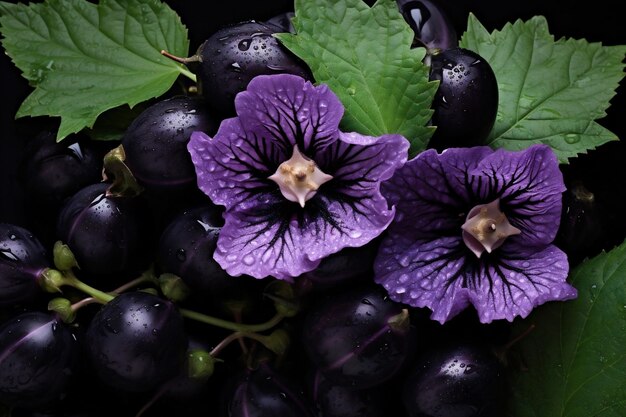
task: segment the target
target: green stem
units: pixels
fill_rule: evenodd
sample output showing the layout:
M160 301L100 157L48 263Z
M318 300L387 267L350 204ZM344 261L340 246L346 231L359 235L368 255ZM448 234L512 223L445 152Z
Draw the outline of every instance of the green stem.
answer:
M179 70L181 74L187 77L193 81L195 83L197 83L197 78L195 74L185 67L183 66L179 66Z
M278 313L267 322L251 325L238 323L206 315L202 313L180 308L179 310L183 317L186 317L203 323L230 330L249 333L260 332L270 329L282 321L285 315ZM64 276L63 285L67 285L75 288L85 293L103 303L107 303L116 297L117 294L106 293L96 289L78 279L72 271L65 271Z
M266 322L252 325L237 323L221 319L186 309L179 309L182 315L187 318L218 327L239 332L261 332L270 329L282 321L284 317L282 314L278 313L276 315Z
M247 338L258 341L269 349L267 345L268 336L262 335L257 333L249 332L244 332L238 331L232 333L224 339L216 346L211 350L210 355L215 358L224 349L231 343L235 340L240 340L243 338Z
M115 296L96 289L81 281L76 277L72 271L64 271L64 280L63 285L67 285L79 290L98 300L102 302L107 303L112 300Z

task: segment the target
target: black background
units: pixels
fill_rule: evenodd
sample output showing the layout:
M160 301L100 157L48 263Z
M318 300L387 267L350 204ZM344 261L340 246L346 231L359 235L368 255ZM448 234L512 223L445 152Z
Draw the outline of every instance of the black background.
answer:
M488 30L501 29L505 23L520 18L525 20L535 15L542 15L546 17L552 34L557 38L563 37L584 38L592 42L601 42L606 45L626 44L626 34L617 1L602 0L569 4L553 1L526 1L508 2L492 1L442 0L443 6L451 18L459 34L465 31L468 13L472 12ZM23 140L17 136L16 129L20 124L28 124L29 118L23 118L16 121L14 116L20 104L32 90L6 55L2 54L0 58L0 101L1 105L0 146L0 222L20 224L24 221L22 196L16 174L23 153L22 144ZM249 19L265 20L282 12L293 10L292 0L280 0L262 1L254 0L219 2L199 2L188 0L172 0L167 2L180 16L183 23L188 27L191 44L190 51L195 51L202 41L223 25ZM585 178L587 187L599 195L620 194L626 185L624 163L626 152L622 141L607 144L580 157L563 169L568 176ZM606 116L599 122L621 138L626 140L626 130L622 119L626 109L626 90L623 81ZM615 230L626 230L621 224ZM626 207L613 207L616 212ZM626 217L620 214L619 219Z

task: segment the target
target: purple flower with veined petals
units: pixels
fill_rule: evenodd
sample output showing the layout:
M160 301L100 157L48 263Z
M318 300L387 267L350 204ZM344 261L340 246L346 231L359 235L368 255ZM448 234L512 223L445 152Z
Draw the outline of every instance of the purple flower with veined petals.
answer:
M403 136L392 134L375 137L341 132L338 128L344 109L339 100L326 85L316 86L293 74L258 75L249 84L246 91L239 93L234 101L238 117L224 120L213 138L201 132L193 132L188 146L196 171L199 187L216 204L225 206L224 221L213 257L229 274L235 276L244 274L260 278L270 276L287 280L316 268L323 258L345 247L360 247L382 233L392 220L395 212L380 193L380 182L390 178L395 170L406 162L409 143Z
M534 307L552 300L568 300L576 297L578 291L566 282L569 268L566 254L552 244L559 226L562 207L562 194L565 188L556 156L547 145L534 145L523 151L492 150L488 147L452 148L440 154L433 150L427 150L408 162L383 185L383 194L398 210L382 241L374 267L376 282L384 286L392 299L416 307L427 307L432 310L431 318L444 323L471 304L476 308L481 322L487 323L497 319L513 320L517 316L526 317Z

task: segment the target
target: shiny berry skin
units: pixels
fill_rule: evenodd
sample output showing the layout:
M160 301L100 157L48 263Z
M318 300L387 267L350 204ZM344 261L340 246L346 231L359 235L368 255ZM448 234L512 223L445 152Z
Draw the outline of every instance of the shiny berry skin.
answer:
M119 197L107 195L108 183L96 183L82 189L68 200L61 211L57 223L57 237L71 249L77 261L81 272L94 276L101 276L121 272L141 264L146 256L146 248L149 244L148 233L150 212L139 197Z
M258 75L267 75L283 73L298 75L308 80L312 79L309 68L297 57L288 50L272 35L280 30L274 24L265 24L254 21L245 21L222 28L209 37L199 48L197 54L202 59L196 72L201 93L215 110L221 112L224 117L235 115L234 99L237 93L245 90L251 79Z
M85 337L86 351L96 377L106 385L125 392L144 392L154 389L167 380L177 375L184 361L187 348L187 338L183 328L184 322L174 303L147 292L136 291L119 295L100 309L89 323Z
M218 121L210 112L204 100L200 97L180 95L161 100L153 104L137 116L125 131L122 140L122 144L125 154L125 163L130 169L138 183L146 188L151 189L165 190L183 188L195 185L196 181L195 169L187 149L187 144L193 131L202 131L210 135L217 129Z
M277 32L287 32L295 34L296 32L292 22L293 17L294 19L295 13L290 11L276 15L269 19L265 21L266 24L273 25L277 27Z
M389 405L385 403L390 399L385 396L385 391L375 388L363 390L357 390L330 382L321 372L316 372L313 378L311 390L311 395L313 402L317 409L319 415L326 417L385 417L389 415L388 411Z
M313 408L304 395L297 383L278 372L268 363L261 363L256 369L246 369L232 378L224 392L225 407L227 411L227 417L314 417Z
M37 238L31 232L24 228L13 224L0 223L0 306L13 304L32 300L41 291L38 284L41 273L50 266L46 250Z
M484 144L495 122L499 101L498 85L495 74L488 62L475 52L462 48L450 48L432 56L431 68L429 77L431 81L436 80L440 83L432 104L434 111L431 123L437 127L435 132L430 141L429 146L441 151L450 147L468 147Z
M403 402L410 417L499 417L503 415L504 390L506 386L504 370L498 359L485 345L475 343L465 344L457 343L427 351L417 358L412 371L405 381L403 393Z
M56 130L44 130L31 140L27 142L26 156L22 162L22 177L27 198L31 204L36 204L39 210L43 208L56 210L61 207L64 201L83 187L102 179L102 163L103 151L84 134L72 134L60 142L56 142Z
M180 213L170 222L161 235L158 247L157 263L161 271L174 274L181 278L192 290L207 293L220 293L236 285L237 279L227 274L213 258L220 230L224 222L221 215L221 210L212 205L204 205L186 210Z
M413 336L406 312L401 305L390 300L383 288L375 285L349 287L326 295L311 306L307 312L301 328L302 342L308 358L317 369L323 373L325 377L333 383L359 389L369 388L382 384L397 374L402 368L408 358Z
M33 311L20 314L0 326L0 402L7 405L32 409L45 406L60 400L70 381L78 352L77 342L70 328L51 314Z
M399 9L406 22L410 25L414 32L414 37L413 46L423 46L432 52L439 50L444 50L458 46L458 40L456 31L450 19L445 11L437 0L396 0Z

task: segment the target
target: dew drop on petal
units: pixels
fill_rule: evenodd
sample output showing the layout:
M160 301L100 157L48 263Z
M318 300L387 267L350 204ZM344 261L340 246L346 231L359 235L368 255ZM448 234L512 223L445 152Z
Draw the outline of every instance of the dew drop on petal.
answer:
M255 257L249 254L247 255L245 255L242 260L245 265L250 266L254 264L255 262Z

